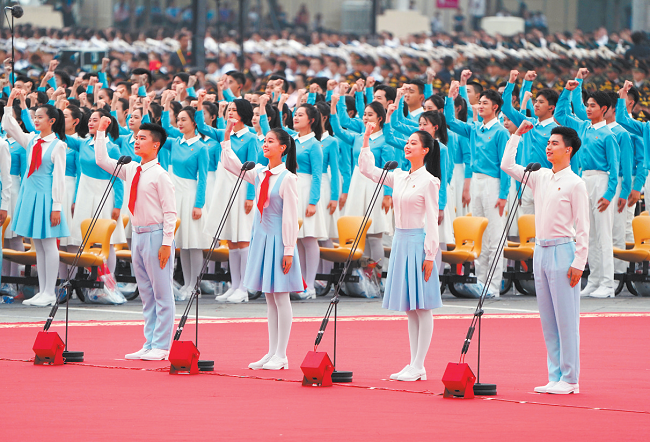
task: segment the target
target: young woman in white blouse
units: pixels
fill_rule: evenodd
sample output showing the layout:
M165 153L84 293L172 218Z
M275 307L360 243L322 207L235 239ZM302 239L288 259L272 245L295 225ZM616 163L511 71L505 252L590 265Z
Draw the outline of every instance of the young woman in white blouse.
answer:
M433 329L433 319L431 310L442 306L435 257L439 246L438 227L438 194L440 186L440 149L438 141L425 131L416 131L409 138L405 148L405 156L411 165L410 172L398 169L386 176L385 184L393 189L393 198L395 221L395 229L382 307L397 311L403 311L407 313L411 358L410 363L399 372L391 375L391 379L406 381L427 380L424 362L431 340ZM369 123L366 128L359 160L360 173L378 183L383 170L375 166L374 156L369 146L369 139L375 124Z

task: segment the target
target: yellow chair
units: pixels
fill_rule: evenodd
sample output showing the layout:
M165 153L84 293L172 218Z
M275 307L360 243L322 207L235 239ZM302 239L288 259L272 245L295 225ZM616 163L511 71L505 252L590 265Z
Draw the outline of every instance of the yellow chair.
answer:
M116 254L116 259L125 261L130 262L132 261L132 254L131 250L127 249L126 247L118 249L116 245L115 255ZM178 230L181 220L177 218L174 233ZM125 226L128 222L128 215L123 215L126 217Z
M535 243L535 216L529 214L527 215L523 215L519 218L518 223L520 242L517 246L511 246L509 241L508 247L504 247L504 255L506 259L517 261L526 261L533 258Z
M77 267L94 267L101 266L103 262L108 260L110 248L110 238L116 226L116 221L111 219L98 219L86 243L77 263ZM73 265L75 259L76 253L72 253L59 251L60 261L68 265ZM81 224L82 237L84 238L90 226L91 219L84 219ZM101 248L90 248L95 244L101 244Z
M224 240L221 240L218 247L217 247L212 250L212 254L210 258L211 261L220 262L224 262L228 261L229 257L229 249L227 245L228 241ZM210 251L209 249L204 249L203 254L204 258L207 257Z
M32 243L30 242L29 246L26 246L26 251L19 251L11 249L6 249L3 247L3 259L12 262L26 266L25 273L26 271L26 277L30 277L30 266L36 265L36 253ZM10 217L7 217L2 226L2 247L4 244L5 233L10 221ZM7 281L9 277L4 277L5 281Z
M344 263L349 257L354 241L361 226L363 217L357 216L341 216L337 222L337 229L339 237L338 247L330 248L320 247L320 255L322 259L336 263ZM359 260L363 254L365 246L366 235L372 221L371 218L366 224L357 247L351 260Z
M634 246L632 249L626 250L615 248L613 250L614 257L626 261L633 263L638 263L650 260L650 216L637 216L632 221L632 225L634 237Z
M0 247L2 247L4 246L4 242L5 232L10 222L10 218L8 215L5 219L1 229L1 234Z
M456 218L453 223L455 242L455 248L451 251L442 251L442 261L451 264L453 269L454 265L473 262L481 253L482 241L482 237L488 223L488 218L468 216L462 216Z

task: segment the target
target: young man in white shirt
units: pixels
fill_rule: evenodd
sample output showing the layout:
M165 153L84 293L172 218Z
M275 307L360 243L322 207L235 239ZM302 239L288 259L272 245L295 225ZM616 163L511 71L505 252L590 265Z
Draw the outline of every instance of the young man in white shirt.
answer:
M543 168L529 175L527 185L532 188L535 205L536 243L533 266L537 299L547 351L549 384L533 389L540 393L562 394L579 393L578 381L580 368L579 349L580 280L587 260L589 241L589 197L585 182L571 170L571 160L582 144L576 130L560 126L553 129L546 148L547 158L552 165L551 169ZM524 167L516 164L517 147L522 136L533 128L533 124L525 119L507 144L500 168L520 182L524 175Z
M139 291L143 304L145 343L140 351L126 355L125 359L164 360L168 357L174 330L175 306L172 288L174 260L170 258L175 248L174 237L177 214L176 213L175 190L169 175L160 165L157 160L157 153L166 140L166 133L161 126L149 123L142 124L135 138L134 152L142 159L140 164L132 161L121 168L118 177L126 182L129 196L128 206L131 213L133 229L132 246L132 262ZM110 124L110 119L104 116L100 121L95 144L95 156L97 164L106 171L113 172L117 164L117 160L110 158L107 152L105 131Z

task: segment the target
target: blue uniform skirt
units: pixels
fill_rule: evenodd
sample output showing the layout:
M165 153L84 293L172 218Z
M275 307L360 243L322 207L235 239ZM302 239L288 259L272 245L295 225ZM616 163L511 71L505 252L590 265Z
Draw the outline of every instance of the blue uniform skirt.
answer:
M383 307L390 310L403 312L418 309L434 309L442 306L438 273L437 267L434 260L433 270L428 282L425 282L422 269L425 258L424 244L425 236L424 229L402 229L396 228L393 240L383 302Z

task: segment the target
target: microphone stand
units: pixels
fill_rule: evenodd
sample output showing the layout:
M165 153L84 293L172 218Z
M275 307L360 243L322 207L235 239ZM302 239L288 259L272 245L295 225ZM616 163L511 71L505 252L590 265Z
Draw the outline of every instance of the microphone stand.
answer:
M362 238L363 233L371 215L374 206L379 195L384 182L389 171L394 170L397 166L397 162L393 161L388 161L384 167L371 199L371 201L363 217L361 225L358 231L345 264L342 272L335 286L335 292L323 319L314 344L314 351L316 351L322 339L332 313L334 311L334 337L333 360L334 371L331 376L332 382L337 383L352 382L353 372L349 371L336 371L336 364L337 338L337 309L340 298L340 289L347 276L354 255Z
M15 83L15 71L14 67L15 59L15 50L14 39L15 35L14 28L14 17L18 18L22 17L23 13L23 9L20 5L16 5L12 7L6 6L4 9L5 18L7 19L7 24L9 27L9 19L7 15L7 10L11 10L11 24L10 28L11 34L11 44L12 50L11 65L12 71L11 69L10 80L12 88L14 87Z
M56 297L55 303L50 312L47 320L42 331L46 333L49 329L59 308L61 293L67 290L66 303L65 345L63 355L66 362L83 362L84 358L84 352L76 352L68 351L69 304L72 293L72 287L71 282L73 273L94 228L101 212L108 198L119 173L124 165L130 163L132 160L130 156L121 156L118 160L107 186L94 213L88 228L80 246L75 256L73 263L70 267L66 280L60 285L59 292Z
M198 296L200 293L200 284L204 276L208 269L210 260L214 249L218 243L220 235L225 225L225 222L229 214L237 194L242 184L245 173L255 167L255 162L248 161L243 164L232 192L227 203L226 208L212 241L208 252L203 261L201 271L197 279L190 298L178 325L172 344L171 354L174 348L174 344L179 341L193 304L196 300L196 329L195 346L198 352L198 325L199 321L198 306ZM198 360L198 371L214 371L214 361Z
M464 362L465 357L468 351L475 330L478 322L478 344L477 381L474 385L474 395L496 395L496 384L490 384L480 383L481 332L481 319L484 312L482 308L497 266L498 260L502 259L501 255L506 242L507 235L514 220L521 199L531 173L540 169L541 167L540 163L530 163L525 169L522 178L520 188L512 205L506 221L506 225L499 241L497 250L488 272L486 281L462 348L460 362Z

